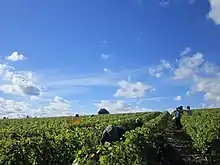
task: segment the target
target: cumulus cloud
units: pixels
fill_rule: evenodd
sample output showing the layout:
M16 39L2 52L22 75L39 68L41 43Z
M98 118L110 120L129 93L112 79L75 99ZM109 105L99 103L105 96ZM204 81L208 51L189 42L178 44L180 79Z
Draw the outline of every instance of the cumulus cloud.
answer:
M204 93L204 98L205 100L214 104L217 106L220 106L220 76L210 77L212 78L202 77L196 76L194 79L194 83L191 90L192 93L196 93L199 92Z
M19 54L18 52L13 52L11 55L6 57L5 59L11 61L18 61L25 60L26 59L23 54Z
M212 20L216 25L219 25L220 23L220 1L218 0L209 0L210 4L210 8L211 6L210 11L208 14L208 18Z
M56 96L55 98L54 96L54 100L50 101L45 105L42 105L42 106L38 108L34 107L30 104L26 102L22 101L9 100L5 100L5 99L0 97L0 118L6 117L13 118L22 118L27 116L25 115L28 115L32 117L36 116L39 117L47 117L66 116L73 115L73 113L71 110L71 105L64 99L60 97Z
M204 59L202 54L201 53L197 53L192 56L184 56L180 59L178 67L175 69L174 70L174 79L184 79L189 78L195 76L195 74L199 72L200 70L200 68L204 62Z
M71 107L66 100L58 96L54 97L54 100L48 102L48 99L40 97L42 92L44 88L38 85L36 77L34 77L32 72L28 71L20 71L15 69L14 67L7 64L0 64L0 79L1 77L0 91L5 92L3 93L11 94L11 99L8 100L0 97L0 117L18 118L23 117L27 115L34 116L54 116L66 115L71 114ZM14 61L24 60L26 58L22 54L18 54L16 51L9 56L4 59ZM45 103L47 105L41 104L37 105L40 107L34 107L27 102L33 102L33 101L37 104L41 102ZM24 101L17 101L13 99L17 98L21 98L19 96L30 96L30 100L26 100L28 97L23 97ZM39 101L38 103L35 101ZM14 95L19 95L17 96Z
M134 108L122 101L117 100L115 101L104 100L99 103L94 105L99 109L102 108L106 108L109 112L114 114L115 113L134 113L139 112L154 111L151 109L143 108L137 107L139 106L134 107Z
M220 70L220 67L214 64L209 62L205 62L205 63L203 67L206 74L219 74Z
M40 86L35 83L35 79L33 76L32 72L26 71L17 71L14 67L7 64L0 64L0 76L2 79L4 83L3 82L0 86L0 91L1 91L5 93L11 94L25 96L23 95L35 96L39 96L42 89ZM10 56L6 58L10 59L15 56L17 57L16 59L21 59L22 56L20 54L18 58L16 53L14 53Z
M27 78L25 75L12 74L10 78L11 78L11 84L4 84L0 86L0 90L4 92L4 93L8 93L18 95L25 96L23 95L35 96L39 96L41 91L42 91L41 87L33 83L31 79L30 74Z
M181 80L187 82L185 85L189 85L190 90L186 92L187 97L189 95L193 96L193 94L198 93L204 94L204 101L209 105L216 106L220 106L220 98L219 100L220 94L220 66L206 60L205 59L203 54L199 52L196 53L192 55L187 55L190 50L191 52L190 48L186 48L185 50L181 52L180 60L176 60L176 61L178 63L171 65L168 61L166 66L166 62L159 62L162 63L154 68L150 68L150 74L154 76L159 77L161 76L163 72L163 68L168 68L170 72L171 70L172 72L172 80ZM177 96L174 100L179 101L183 98L181 96Z
M186 94L187 96L192 95L196 93L203 93L204 95L204 101L208 103L210 104L208 105L220 106L220 67L213 63L206 61L201 53L197 53L192 56L184 56L178 61L179 63L177 67L173 71L174 76L173 78L177 80L183 80L181 79L191 80L191 89ZM176 99L178 100L177 96Z
M102 59L106 60L110 57L109 56L108 54L101 54Z
M60 97L56 96L53 101L49 102L49 104L43 107L36 110L35 114L36 116L45 117L49 116L51 117L62 116L66 116L73 115L73 112L71 112L71 105L67 102L68 101Z
M151 86L142 84L141 82L133 83L131 83L127 81L122 80L124 81L120 81L119 84L120 87L114 95L116 97L134 98L144 97L146 91L150 91L152 88Z
M102 102L98 104L94 104L100 109L101 108L105 108L109 111L111 112L109 113L123 112L127 111L128 105L127 105L122 101L116 100L118 101L114 101L102 100L104 101L100 101Z
M21 116L25 116L29 113L31 109L30 110L30 105L28 103L21 101L22 102L18 102L14 100L5 100L4 98L0 97L0 115L1 119L3 117L8 117L17 118Z
M173 99L176 101L181 101L182 97L181 96L177 96Z
M162 60L161 59L160 64L155 67L153 67L149 68L149 74L154 77L159 78L163 75L163 71L169 69L173 68L172 67L171 65L168 61L164 60Z
M30 96L30 99L33 100L38 101L36 100L40 100L43 99L39 96Z
M54 99L55 102L58 103L65 103L66 105L67 102L68 101L58 96L55 96Z
M15 68L6 64L0 64L0 76L4 76L2 77L4 78L9 76L7 76L9 73L13 75L13 72Z

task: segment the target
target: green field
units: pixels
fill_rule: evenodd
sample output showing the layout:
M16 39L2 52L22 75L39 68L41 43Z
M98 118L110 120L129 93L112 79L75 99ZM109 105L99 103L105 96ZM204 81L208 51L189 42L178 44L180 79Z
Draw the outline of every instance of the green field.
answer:
M184 126L184 130L180 131L176 131L172 116L167 112L153 112L126 114L115 114L91 116L81 116L83 122L78 125L74 125L70 122L68 117L52 118L7 119L0 121L0 164L3 165L62 165L71 165L75 159L82 165L90 164L95 157L95 152L100 151L99 159L100 165L135 165L150 164L158 158L158 151L160 147L160 141L157 139L162 135L166 140L181 156L184 161L188 164L220 164L219 150L220 124L220 109L209 109L207 110L193 110L193 115L189 117L185 111L182 118L182 122ZM100 145L100 140L104 127L110 124L113 125L122 125L128 129L124 136L127 138L124 142L116 142L111 144L107 143L103 146ZM143 127L135 129L134 122L136 118L140 118L144 123ZM164 153L161 155L168 154L172 157L172 153Z

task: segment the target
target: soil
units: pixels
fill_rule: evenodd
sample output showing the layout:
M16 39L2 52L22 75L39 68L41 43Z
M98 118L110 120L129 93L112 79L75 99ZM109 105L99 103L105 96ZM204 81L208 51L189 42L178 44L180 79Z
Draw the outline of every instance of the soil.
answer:
M171 154L171 152L167 151L166 150L166 155L168 154L172 157L171 155L180 155L180 159L182 159L185 165L220 165L219 157L219 154L218 156L216 155L211 156L207 154L205 155L204 155L198 151L193 147L193 142L190 136L185 132L184 128L180 130L176 130L175 122L170 118L168 121L167 126L167 128L164 135L166 140L167 144L171 146L174 152L175 150L176 154Z

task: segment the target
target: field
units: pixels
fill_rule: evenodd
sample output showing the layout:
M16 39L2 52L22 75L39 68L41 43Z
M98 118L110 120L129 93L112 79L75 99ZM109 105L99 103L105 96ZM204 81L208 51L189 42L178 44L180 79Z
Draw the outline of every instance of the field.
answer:
M8 119L0 120L0 165L72 165L75 159L80 165L93 164L95 159L99 161L101 165L134 165L155 164L160 161L166 161L180 157L186 164L198 165L197 164L205 165L211 164L216 165L220 164L220 146L219 142L220 132L220 110L216 109L211 109L207 110L193 110L192 116L188 116L186 111L181 119L185 129L177 131L171 115L167 112L152 112L128 114L115 114L91 116L81 116L82 123L74 126L69 117L51 118ZM111 144L107 143L103 146L100 145L100 140L104 127L110 124L113 125L122 125L129 130L124 135L127 139L124 141L116 142ZM140 118L144 123L143 127L139 128L134 128L134 122L136 118ZM163 147L165 142L169 147L165 150ZM100 153L97 158L97 151ZM163 137L165 141L161 138Z

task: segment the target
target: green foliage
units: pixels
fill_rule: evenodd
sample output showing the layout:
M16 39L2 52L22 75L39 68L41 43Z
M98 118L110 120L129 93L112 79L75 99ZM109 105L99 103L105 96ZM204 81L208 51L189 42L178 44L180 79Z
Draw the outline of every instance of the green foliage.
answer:
M22 165L71 165L75 161L79 165L94 165L98 163L101 165L119 165L124 164L141 165L150 164L156 160L157 160L157 153L161 143L158 141L158 137L163 134L167 125L167 121L170 117L169 113L152 112L152 113L118 114L111 114L91 116L80 116L83 122L78 125L73 125L69 122L70 117L48 118L34 118L7 120L0 120L0 164L7 165ZM220 111L216 109L211 110L201 110L193 111L193 115L189 116L185 112L182 118L182 123L183 123L187 133L192 137L195 146L202 152L206 152L213 140L220 136ZM112 143L105 143L105 145L101 145L100 142L101 136L104 129L107 125L121 125L125 127L127 131L124 135L125 141L119 141ZM136 118L140 118L144 123L142 127L135 128L134 122Z
M9 120L0 120L0 164L20 164L29 164L45 164L49 165L52 164L54 165L63 164L67 165L72 163L75 159L79 157L82 162L85 159L87 162L87 157L94 153L100 145L100 140L102 133L103 129L109 124L116 125L120 124L124 126L129 130L134 129L134 122L137 117L142 118L149 119L156 117L161 113L138 113L136 114L129 114L109 115L105 115L105 117L97 116L92 117L94 118L86 117L82 117L84 122L79 125L72 125L69 121L68 123L68 118L45 118L41 119L35 118L31 119Z
M186 114L183 115L182 122L183 123L186 130L187 134L189 134L193 140L194 144L195 147L199 150L204 153L207 151L213 140L218 139L216 138L220 137L220 110L216 109L211 109L209 110L199 110L193 111L193 115L191 116L189 116Z

